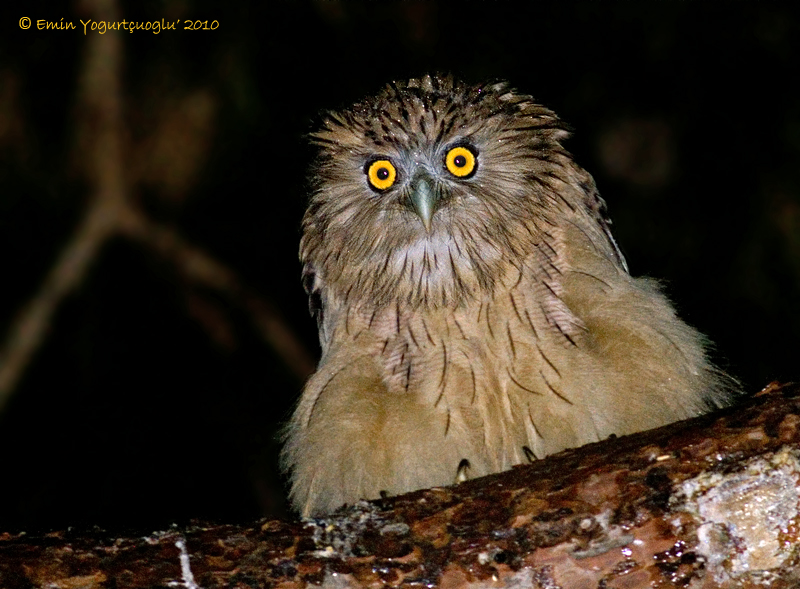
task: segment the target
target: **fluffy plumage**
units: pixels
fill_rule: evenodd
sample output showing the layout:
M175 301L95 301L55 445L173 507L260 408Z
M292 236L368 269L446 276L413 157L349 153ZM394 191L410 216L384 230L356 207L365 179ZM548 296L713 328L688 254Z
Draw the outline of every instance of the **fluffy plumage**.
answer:
M346 502L455 482L458 472L474 477L502 470L524 461L529 451L538 458L562 449L658 426L693 415L725 401L729 381L705 359L703 336L680 320L653 280L631 277L609 230L605 207L592 179L560 144L569 133L554 113L502 83L471 86L446 77L425 77L388 85L381 93L342 112L330 113L312 139L320 148L301 246L305 283L318 324L323 353L318 370L308 382L286 433L284 464L291 471L293 504L305 515L327 512ZM475 157L472 169L456 154Z

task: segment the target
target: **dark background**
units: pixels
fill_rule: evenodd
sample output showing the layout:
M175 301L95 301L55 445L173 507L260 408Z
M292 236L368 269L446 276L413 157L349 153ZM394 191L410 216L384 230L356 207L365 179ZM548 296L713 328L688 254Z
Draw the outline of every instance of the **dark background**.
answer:
M474 81L503 77L553 109L576 130L567 146L597 180L633 274L662 278L681 315L716 342L717 361L753 392L773 379L800 379L800 105L796 89L800 51L800 4L663 2L286 2L128 1L120 9L126 20L197 19L220 21L216 31L121 32L125 48L126 162L133 198L143 208L228 265L277 308L314 356L318 353L314 324L308 315L297 255L306 170L313 153L303 139L321 110L345 105L379 89L387 80L448 71ZM260 338L247 313L215 293L180 282L164 262L134 243L118 238L105 247L82 286L61 305L45 341L0 419L0 531L94 524L155 529L192 518L234 520L285 514L284 481L276 470L277 426L287 417L302 385ZM74 4L31 2L0 7L0 345L13 318L37 289L79 221L89 195L75 138L76 87L86 40L81 31L21 31L19 18L74 21L87 16Z

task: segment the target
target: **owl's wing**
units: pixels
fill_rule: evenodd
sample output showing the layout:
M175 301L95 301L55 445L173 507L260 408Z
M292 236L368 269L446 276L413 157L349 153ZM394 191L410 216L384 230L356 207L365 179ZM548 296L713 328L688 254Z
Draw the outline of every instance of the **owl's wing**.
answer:
M309 313L316 319L321 341L323 338L323 331L325 312L322 294L322 282L311 263L306 262L303 267L302 276L302 284L309 298Z
M586 197L586 201L593 217L601 227L611 246L612 252L617 261L621 264L625 272L629 272L627 263L621 251L610 230L611 221L607 213L607 207L604 200L594 186L588 187L585 186Z

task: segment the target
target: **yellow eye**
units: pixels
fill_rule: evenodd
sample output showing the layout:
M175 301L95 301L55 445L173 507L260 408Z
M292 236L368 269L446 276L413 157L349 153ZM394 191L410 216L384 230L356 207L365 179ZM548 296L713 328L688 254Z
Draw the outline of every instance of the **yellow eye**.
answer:
M397 174L396 169L390 161L385 159L378 159L368 164L365 171L367 175L370 185L375 189L381 191L385 190L391 187L395 182Z
M475 172L477 165L476 154L469 148L462 146L457 146L449 150L445 158L445 164L449 172L455 176L461 178L466 178L470 176Z

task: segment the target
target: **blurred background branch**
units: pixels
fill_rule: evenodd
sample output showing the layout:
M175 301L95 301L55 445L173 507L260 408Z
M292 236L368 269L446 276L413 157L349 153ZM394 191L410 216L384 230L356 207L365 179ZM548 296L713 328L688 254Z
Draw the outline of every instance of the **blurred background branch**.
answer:
M126 194L123 170L121 137L123 129L120 74L122 66L122 39L115 35L96 35L87 39L78 89L80 121L78 134L84 134L87 145L86 174L93 193L88 203L85 215L74 235L65 245L52 269L48 273L40 289L12 323L0 352L0 413L4 409L18 382L44 338L60 302L83 281L89 268L101 247L117 228L120 211L124 205ZM115 0L87 0L83 3L89 15L96 20L117 20L119 12Z
M84 217L72 238L67 242L40 289L12 323L0 352L0 414L5 407L37 349L42 344L58 306L64 298L83 282L101 247L117 232L133 238L171 261L183 278L222 291L251 314L261 336L269 343L301 384L315 368L310 355L272 305L241 284L235 273L186 241L175 230L155 223L129 203L124 169L123 138L128 135L124 130L122 85L123 53L123 36L113 34L91 35L87 39L79 80L76 132L82 152L89 155L83 161L88 182L94 194L88 202ZM94 22L116 22L121 19L116 0L82 0L82 9ZM173 133L166 133L166 140L172 139Z

